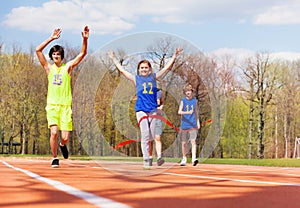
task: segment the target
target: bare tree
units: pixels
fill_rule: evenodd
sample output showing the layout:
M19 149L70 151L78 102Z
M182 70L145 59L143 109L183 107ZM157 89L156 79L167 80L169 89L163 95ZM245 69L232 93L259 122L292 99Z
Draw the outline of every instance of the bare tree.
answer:
M264 136L265 124L266 120L267 106L271 101L275 86L277 77L276 75L277 65L271 63L269 59L269 55L265 53L257 53L255 58L248 60L247 66L244 70L244 74L246 78L248 84L249 89L247 90L248 94L248 98L250 101L250 115L249 122L250 126L249 133L249 157L251 157L252 152L250 152L252 149L252 139L253 121L254 117L253 113L255 109L257 110L258 119L257 120L258 124L257 141L258 139L257 148L257 158L264 158ZM256 103L255 108L254 108L253 104Z
M276 120L276 126L280 127L282 131L276 131L276 138L280 137L284 139L284 157L287 158L291 157L293 148L294 140L297 136L297 130L299 133L299 125L297 125L298 119L297 115L299 115L299 90L297 90L299 87L299 83L298 79L297 74L299 70L296 63L290 63L286 62L279 65L280 69L280 73L279 84L280 88L276 92L275 96ZM278 136L278 132L282 133ZM278 146L278 141L276 143Z

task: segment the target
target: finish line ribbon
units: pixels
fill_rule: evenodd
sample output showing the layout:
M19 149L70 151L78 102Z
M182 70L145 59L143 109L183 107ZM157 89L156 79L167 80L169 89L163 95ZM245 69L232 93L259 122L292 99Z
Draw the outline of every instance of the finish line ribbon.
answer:
M177 131L180 131L180 129L176 127L168 120L164 117L162 116L156 115L152 115L150 116L145 116L141 117L141 118L138 123L138 126L140 126L141 121L148 118L154 118L159 119L164 122L169 126Z
M178 132L183 132L186 130L181 130L181 129L177 127L164 117L162 116L156 115L152 115L150 116L145 116L141 117L141 118L138 123L138 126L140 126L141 121L148 118L154 118L159 119L165 123L169 126L174 129ZM129 140L128 140L121 142L115 146L115 149L117 149L131 143L136 142L136 140L131 140L133 139ZM208 123L212 122L212 121L210 118L209 120L202 122L201 125L202 126L206 125ZM188 131L191 130L190 128Z
M136 142L136 140L125 140L127 141L122 142L115 146L115 149L117 149L121 147L131 143Z

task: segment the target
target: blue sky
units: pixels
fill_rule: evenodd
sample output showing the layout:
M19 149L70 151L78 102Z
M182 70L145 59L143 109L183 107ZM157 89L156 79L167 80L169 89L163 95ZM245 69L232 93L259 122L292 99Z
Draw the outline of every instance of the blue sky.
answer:
M32 46L36 46L50 35L54 28L59 27L63 30L60 41L66 42L72 46L81 46L81 31L85 24L90 27L89 49L94 51L114 40L131 34L149 31L169 33L180 37L189 41L205 53L223 52L240 53L244 51L266 51L271 53L284 54L291 57L300 57L300 0L270 0L266 1L256 0L167 0L154 0L150 1L142 0L63 0L59 1L43 0L15 0L11 1L1 0L0 21L1 27L0 40L6 45L17 43L21 45L23 50L28 50Z

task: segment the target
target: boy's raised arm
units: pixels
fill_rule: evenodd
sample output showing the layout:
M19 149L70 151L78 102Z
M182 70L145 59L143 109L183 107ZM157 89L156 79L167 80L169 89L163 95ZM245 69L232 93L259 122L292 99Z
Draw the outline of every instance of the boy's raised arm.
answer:
M83 59L86 56L87 52L88 42L89 34L89 30L88 26L85 26L83 31L82 32L82 37L83 39L81 52L72 60L67 63L69 71L69 73L71 73L72 69L78 65Z
M42 51L43 51L46 46L51 42L54 40L59 38L61 33L61 29L57 28L58 29L55 29L49 38L48 38L39 45L36 48L36 53L40 63L41 63L42 67L46 70L47 74L49 71L49 63L46 59Z

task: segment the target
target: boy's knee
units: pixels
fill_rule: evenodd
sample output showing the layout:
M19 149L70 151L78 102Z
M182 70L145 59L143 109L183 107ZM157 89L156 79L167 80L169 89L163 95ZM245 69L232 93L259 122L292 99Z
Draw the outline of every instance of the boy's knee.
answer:
M58 137L58 129L56 128L51 128L51 136L54 137Z

